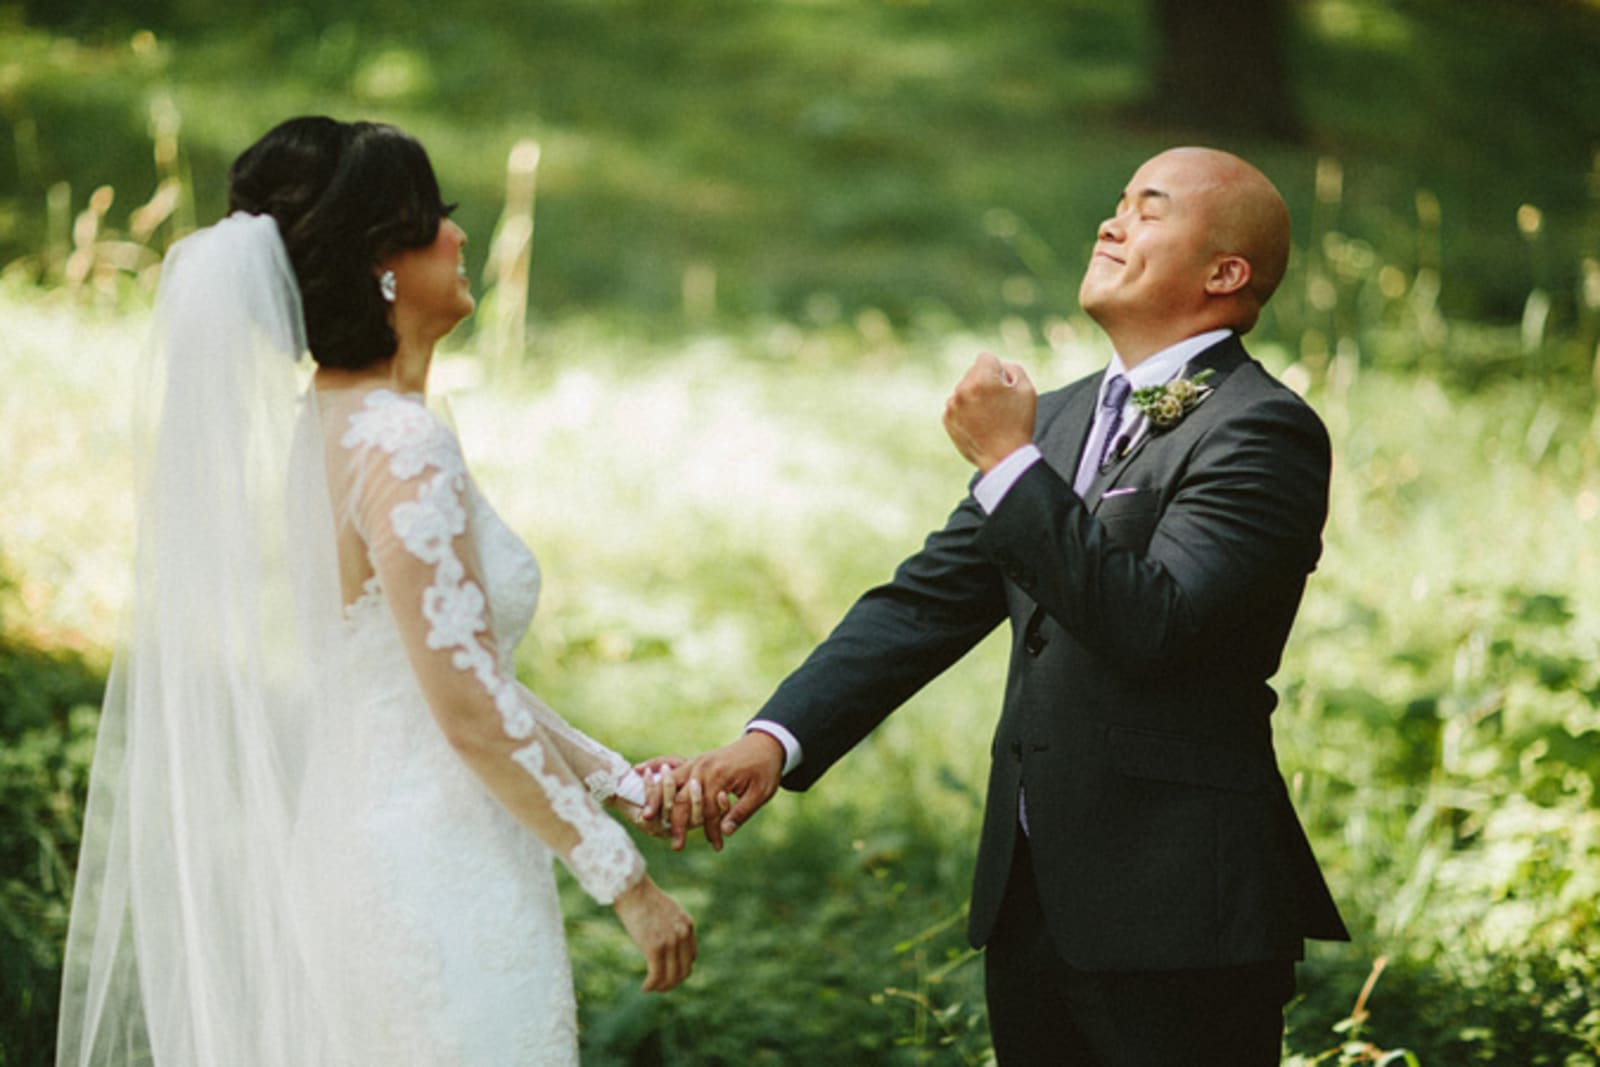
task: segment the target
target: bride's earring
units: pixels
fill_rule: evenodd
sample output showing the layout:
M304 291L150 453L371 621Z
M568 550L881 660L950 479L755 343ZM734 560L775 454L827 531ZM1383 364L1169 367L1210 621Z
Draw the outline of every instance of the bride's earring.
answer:
M396 301L397 283L395 273L391 270L385 270L379 275L378 282L381 294L386 303L392 304Z

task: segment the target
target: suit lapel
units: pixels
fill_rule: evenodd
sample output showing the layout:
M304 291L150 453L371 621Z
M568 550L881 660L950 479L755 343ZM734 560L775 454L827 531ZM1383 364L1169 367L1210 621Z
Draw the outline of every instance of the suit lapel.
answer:
M1130 431L1131 447L1098 472L1085 491L1083 499L1091 511L1095 510L1104 493L1115 486L1133 461L1153 438L1169 431L1155 431L1141 413L1136 418ZM1197 354L1183 366L1179 377L1192 377L1207 368L1213 372L1207 383L1214 391L1220 389L1232 371L1248 358L1237 336L1231 335Z
M1103 373L1080 380L1062 391L1060 404L1036 427L1035 441L1047 463L1070 484L1076 471L1092 425L1092 416ZM1025 635L1033 635L1044 621L1044 611L1017 586L1008 583L1008 593L1013 599L1013 626L1025 615L1027 620L1022 626Z
M1061 404L1049 421L1037 429L1036 442L1045 458L1061 477L1070 484L1076 471L1091 428L1095 402L1103 373L1081 380L1065 392Z

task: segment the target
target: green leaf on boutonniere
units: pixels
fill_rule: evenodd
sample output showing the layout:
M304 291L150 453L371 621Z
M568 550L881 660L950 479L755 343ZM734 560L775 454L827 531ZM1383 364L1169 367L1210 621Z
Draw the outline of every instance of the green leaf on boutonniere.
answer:
M1165 431L1175 426L1214 390L1206 382L1213 374L1213 369L1207 368L1189 378L1178 377L1163 384L1136 389L1132 394L1133 403L1149 422L1154 431Z

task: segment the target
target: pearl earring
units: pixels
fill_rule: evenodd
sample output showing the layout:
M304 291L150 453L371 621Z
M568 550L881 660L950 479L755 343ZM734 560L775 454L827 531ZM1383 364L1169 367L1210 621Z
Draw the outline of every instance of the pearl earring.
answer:
M385 270L379 275L378 282L381 295L387 303L393 304L396 300L397 284L395 273L391 270Z

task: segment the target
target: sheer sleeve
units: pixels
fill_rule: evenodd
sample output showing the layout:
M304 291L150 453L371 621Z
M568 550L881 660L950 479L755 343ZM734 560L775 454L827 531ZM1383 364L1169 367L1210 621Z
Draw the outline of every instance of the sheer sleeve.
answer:
M616 796L634 803L642 803L643 783L639 782L636 790L630 778L636 776L631 765L619 754L575 728L533 693L519 683L514 683L522 703L534 716L546 740L584 783L595 802L604 803Z
M391 394L354 412L340 442L351 462L350 518L364 543L424 696L446 738L502 804L557 854L594 899L608 904L644 875L644 862L626 831L598 807L629 769L621 758L573 729L512 678L499 659L490 623L490 609L469 534L466 467L455 435L420 404Z

